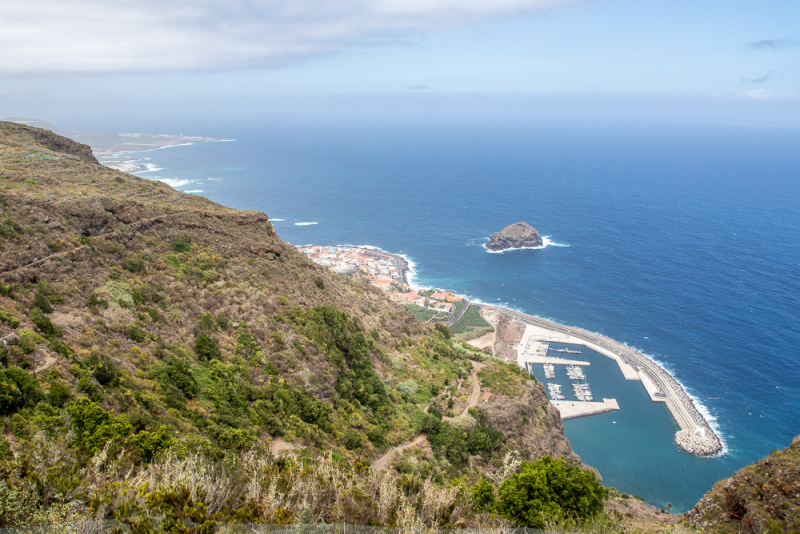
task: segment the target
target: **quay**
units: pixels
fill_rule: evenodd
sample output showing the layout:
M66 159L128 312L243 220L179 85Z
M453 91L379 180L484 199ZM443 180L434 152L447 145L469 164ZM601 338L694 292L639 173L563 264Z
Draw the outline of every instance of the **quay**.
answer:
M605 336L576 327L567 326L512 310L503 308L502 313L526 325L518 350L518 362L523 368L532 356L523 356L524 348L533 336L538 343L549 342L557 342L583 345L616 361L626 379L641 381L653 402L664 402L680 429L675 435L675 442L687 452L700 456L707 456L719 453L723 449L720 440L679 383L662 367L652 359L627 346Z
M562 420L565 420L608 412L621 409L615 399L605 399L601 402L587 402L562 400L556 401L551 401L553 405L557 407L561 415Z
M590 362L566 359L557 357L539 356L533 355L535 356L523 356L524 362L530 364L542 364L565 365L590 366Z

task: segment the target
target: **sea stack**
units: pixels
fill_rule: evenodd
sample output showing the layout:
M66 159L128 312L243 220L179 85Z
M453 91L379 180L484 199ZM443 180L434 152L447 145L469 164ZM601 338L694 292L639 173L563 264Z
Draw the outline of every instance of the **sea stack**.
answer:
M518 222L505 227L502 231L493 233L490 238L490 242L486 244L486 248L491 251L501 251L511 249L529 247L538 247L543 245L543 241L537 230L525 222Z

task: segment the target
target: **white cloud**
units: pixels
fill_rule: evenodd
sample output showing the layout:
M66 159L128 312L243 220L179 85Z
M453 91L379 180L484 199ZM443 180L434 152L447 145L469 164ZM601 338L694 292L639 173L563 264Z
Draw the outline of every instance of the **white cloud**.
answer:
M210 69L232 69L281 65L354 46L395 41L409 34L456 27L495 17L550 8L579 0L112 0L4 0L0 5L0 72L123 72Z

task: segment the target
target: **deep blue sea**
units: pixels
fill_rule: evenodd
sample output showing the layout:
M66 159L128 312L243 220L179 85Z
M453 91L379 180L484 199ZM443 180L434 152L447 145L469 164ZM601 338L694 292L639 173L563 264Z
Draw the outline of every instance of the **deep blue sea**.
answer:
M664 407L650 401L639 382L626 382L612 360L584 351L591 364L586 373L596 397L617 397L621 411L565 422L565 429L575 451L602 473L605 483L664 508L669 501L677 512L690 508L716 481L791 441L800 429L800 130L760 127L555 125L447 122L377 121L354 124L307 121L301 124L210 128L196 134L236 140L157 150L140 154L161 170L142 173L229 206L266 211L280 236L293 244L367 244L407 255L416 264L415 284L447 288L487 303L501 304L550 319L596 331L640 349L662 363L711 414L727 447L724 456L698 459L683 452L671 441L677 427ZM492 232L524 219L559 246L489 255L481 245Z

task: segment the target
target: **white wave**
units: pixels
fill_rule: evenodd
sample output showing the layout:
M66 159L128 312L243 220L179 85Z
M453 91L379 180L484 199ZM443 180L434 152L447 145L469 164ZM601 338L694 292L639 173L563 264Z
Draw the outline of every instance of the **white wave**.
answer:
M188 184L194 183L194 180L177 179L167 178L159 178L158 180L174 188L182 187Z
M208 180L211 181L221 181L224 179L222 178L213 178L209 177Z
M488 253L501 254L508 251L523 250L529 249L532 250L539 250L549 247L547 246L560 247L570 247L570 244L564 244L555 242L550 239L551 236L542 236L543 245L539 246L533 247L525 247L511 248L498 251L493 251L486 248L486 242L482 245ZM489 238L484 238L487 239L487 243Z
M167 145L168 146L156 147L152 149L154 150L158 150L176 147L181 146L190 146L195 144L195 142L186 142L188 143L183 143Z
M275 222L282 222L286 220L286 219L271 218L270 221Z
M154 164L146 163L145 166L146 166L146 170L139 171L136 173L153 172L160 171L164 169L159 167L158 167Z
M317 222L297 222L293 225L300 226L316 225L319 223Z
M185 190L182 192L187 193L202 193L205 191L203 190Z

